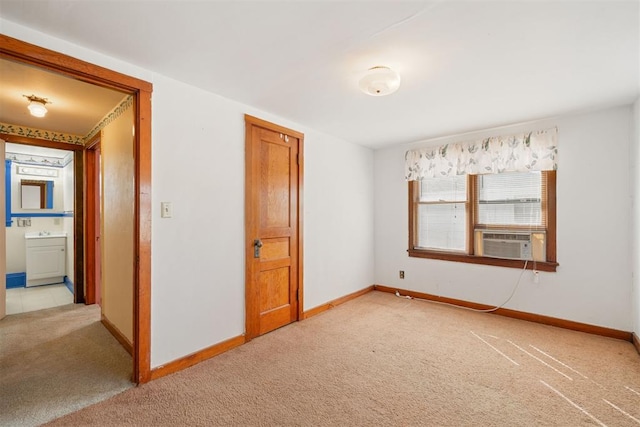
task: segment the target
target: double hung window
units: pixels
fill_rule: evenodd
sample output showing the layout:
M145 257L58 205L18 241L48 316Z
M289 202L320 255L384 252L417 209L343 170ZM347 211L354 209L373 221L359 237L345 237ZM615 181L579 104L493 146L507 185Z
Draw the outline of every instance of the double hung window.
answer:
M556 271L556 212L555 193L556 171L538 171L534 172L512 172L482 175L464 175L430 178L409 182L409 256L522 268L524 259L530 261L527 267L545 271Z

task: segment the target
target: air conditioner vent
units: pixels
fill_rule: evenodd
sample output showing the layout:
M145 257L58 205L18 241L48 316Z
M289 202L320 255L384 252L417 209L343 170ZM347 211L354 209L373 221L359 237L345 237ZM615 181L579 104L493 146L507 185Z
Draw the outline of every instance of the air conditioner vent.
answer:
M545 249L546 233L542 231L500 230L489 230L475 229L475 239L474 254L480 256L507 259L542 261L546 261L546 251Z
M483 235L483 239L499 240L514 241L530 241L532 236L528 233L524 234L520 233L504 233L484 232Z
M482 236L484 256L507 259L529 260L532 259L531 240L531 233L501 232L483 232Z
M530 259L531 250L530 249L530 242L523 242L522 244L518 242L514 242L491 240L484 240L484 255L490 257L513 259Z

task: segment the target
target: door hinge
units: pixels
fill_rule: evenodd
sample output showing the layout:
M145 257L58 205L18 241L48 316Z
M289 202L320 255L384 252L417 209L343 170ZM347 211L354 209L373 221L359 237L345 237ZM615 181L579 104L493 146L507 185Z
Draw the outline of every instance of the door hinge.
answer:
M296 164L299 165L300 163L300 161L299 154L296 154Z
M299 301L299 289L297 289L296 292L296 301Z

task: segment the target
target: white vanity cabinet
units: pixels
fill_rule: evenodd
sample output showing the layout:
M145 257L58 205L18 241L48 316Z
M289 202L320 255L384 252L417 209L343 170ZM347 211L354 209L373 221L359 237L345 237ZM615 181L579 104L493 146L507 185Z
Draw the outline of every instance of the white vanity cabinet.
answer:
M63 283L66 272L66 236L58 234L54 235L38 235L29 233L25 235L26 241L26 287L59 283Z

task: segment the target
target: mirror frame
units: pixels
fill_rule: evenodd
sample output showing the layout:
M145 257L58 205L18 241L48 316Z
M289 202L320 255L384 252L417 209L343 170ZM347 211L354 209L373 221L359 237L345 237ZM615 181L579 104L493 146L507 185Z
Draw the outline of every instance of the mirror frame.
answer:
M53 181L41 180L37 180L21 179L20 183L21 193L21 209L28 209L32 210L45 209L53 209L53 191L49 191L49 183L51 183L51 190L53 187ZM40 191L40 208L24 208L24 199L23 186L28 186L39 187Z

